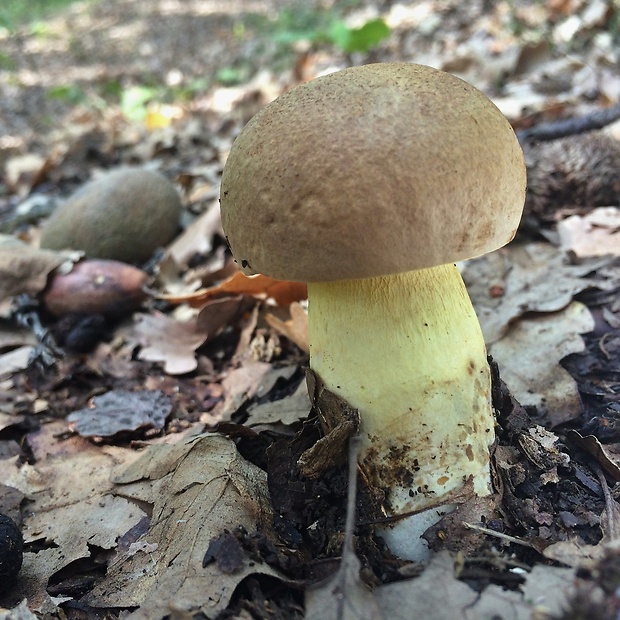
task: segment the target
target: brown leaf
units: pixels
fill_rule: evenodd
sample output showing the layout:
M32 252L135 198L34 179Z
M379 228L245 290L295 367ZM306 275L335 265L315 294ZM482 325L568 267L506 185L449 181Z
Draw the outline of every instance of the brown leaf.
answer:
M248 408L248 418L244 425L252 427L278 423L288 425L293 424L308 417L312 409L305 381L302 381L293 394L279 400L254 405Z
M161 298L171 303L188 303L194 307L200 307L208 301L222 296L239 295L246 295L261 298L272 298L280 305L287 306L293 302L302 300L307 298L307 287L305 283L277 280L260 274L248 276L238 271L216 286L184 296L163 295Z
M611 262L612 258L600 258L586 259L577 264L567 263L565 253L547 244L533 243L521 246L510 246L467 262L464 269L463 276L480 322L487 345L491 345L503 337L512 323L529 312L547 313L562 310L570 304L576 294L593 286L607 290L618 284L593 278L592 274ZM493 293L499 285L506 293L500 297Z
M206 341L208 334L197 329L196 319L185 322L180 322L161 313L155 312L150 315L141 314L136 317L133 337L142 347L138 358L148 361L157 362L163 362L165 372L172 375L184 374L195 370L197 366L195 351Z
M224 237L221 227L219 205L216 201L215 204L190 225L183 233L174 240L172 244L168 247L167 254L173 257L178 264L185 264L193 255L200 254L208 254L213 248L212 240L217 233Z
M558 362L566 356L583 350L585 346L580 334L590 332L595 324L590 312L581 302L573 302L559 312L525 316L510 326L503 338L489 346L489 352L500 366L502 377L518 401L525 406L536 406L541 414L545 414L553 426L575 419L583 412L583 406L576 382Z
M4 165L6 173L5 178L7 184L12 191L20 195L25 195L35 186L41 182L52 167L52 162L36 154L26 154L12 157Z
M30 345L26 345L17 348L9 352L0 355L0 376L5 376L27 368L29 364L31 356L34 350L34 347Z
M46 541L45 547L37 552L26 552L19 582L13 593L19 599L28 597L32 609L50 602L45 593L45 587L51 576L75 561L91 557L91 545L108 550L115 549L118 539L146 516L140 507L124 498L111 495L110 473L113 466L131 462L139 456L133 450L111 447L97 448L81 440L81 449L77 452L66 453L60 458L47 459L42 463L18 465L9 459L0 460L0 479L29 497L29 510L24 513L23 532L25 542Z
M201 309L196 320L196 326L198 330L207 334L209 339L211 339L220 333L225 327L236 323L237 317L241 316L248 308L248 300L242 296L230 296L211 300L204 305Z
M278 332L286 337L297 345L301 349L307 353L309 352L308 325L308 316L306 310L297 302L292 302L289 307L289 314L290 318L283 320L272 313L266 313L265 318L266 322Z
M581 449L593 456L606 474L616 483L620 482L620 468L608 455L605 448L595 436L589 435L584 437L577 431L570 429L567 433L567 438Z
M577 257L586 257L610 255L620 255L620 209L613 207L601 207L584 216L573 215L559 222L557 228L561 248L566 251L572 251Z
M233 525L244 527L248 532L269 531L272 517L265 472L241 458L232 440L213 434L189 438L173 445L151 446L135 464L118 472L113 479L119 494L153 504L152 521L144 540L158 546L150 553L122 553L118 555L102 581L82 601L97 607L141 607L134 617L158 620L169 615L172 605L179 614L183 611L201 611L211 619L225 609L237 585L250 574L259 573L276 576L276 571L245 556L231 573L222 572L215 561L203 566L205 555L212 541Z
M172 405L168 397L158 390L148 390L133 392L125 390L112 390L102 395L94 397L90 407L73 412L67 417L70 427L82 437L111 437L119 433L125 433L148 429L160 430L164 427L166 419L172 410Z
M10 236L0 235L0 300L19 294L37 295L47 284L49 274L55 269L67 261L67 256L57 252L33 248Z
M262 397L269 393L279 378L289 379L298 368L294 366L287 366L280 368L274 368L272 364L254 361L247 361L238 368L230 371L221 383L225 393L225 400L217 408L215 413L223 420L227 420L247 401L257 396Z

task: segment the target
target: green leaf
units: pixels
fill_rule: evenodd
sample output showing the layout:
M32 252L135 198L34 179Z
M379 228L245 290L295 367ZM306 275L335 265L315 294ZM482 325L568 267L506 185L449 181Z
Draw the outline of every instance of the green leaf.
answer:
M136 86L124 90L121 97L121 108L123 113L129 120L136 121L143 120L146 116L146 104L153 99L157 93L156 89L144 86Z
M86 98L86 97L82 89L77 84L68 84L66 85L60 85L49 88L46 92L46 97L51 100L56 100L63 101L70 104L78 104L83 102Z
M0 28L4 29L9 32L13 32L16 28L16 24L9 14L4 11L0 11Z
M359 28L351 29L347 28L343 22L339 21L333 22L330 29L330 37L333 43L347 53L360 52L367 52L378 44L390 35L390 29L383 19L379 18L369 21Z
M225 86L233 86L242 83L245 75L244 71L238 68L232 67L221 67L216 73L216 81L221 84Z
M345 22L341 20L335 20L330 24L328 36L332 43L345 52L350 44L352 30L346 26Z

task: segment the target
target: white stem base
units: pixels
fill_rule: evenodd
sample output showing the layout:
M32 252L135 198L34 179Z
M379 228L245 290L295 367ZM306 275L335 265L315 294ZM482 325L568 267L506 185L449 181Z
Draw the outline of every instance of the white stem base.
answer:
M372 486L385 490L384 507L388 516L424 509L443 501L447 504L471 476L477 496L490 493L489 464L489 446L494 440L494 420L490 400L490 376L485 347L479 324L459 272L453 264L443 266L380 278L309 284L309 326L311 366L329 389L345 399L360 411L362 439L360 465ZM425 548L419 532L431 515L418 515L397 522L386 537L394 539L392 550L403 557L412 557L411 548L407 552L398 541L416 538L413 547Z

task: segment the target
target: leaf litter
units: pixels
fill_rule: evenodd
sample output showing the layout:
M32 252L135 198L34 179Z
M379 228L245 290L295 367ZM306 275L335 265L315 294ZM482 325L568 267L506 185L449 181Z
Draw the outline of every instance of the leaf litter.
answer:
M165 617L172 610L179 612L201 610L210 618L225 609L238 583L250 574L278 575L273 569L262 562L238 555L234 570L222 570L219 564L203 560L215 540L227 530L241 527L252 533L259 527L266 532L270 531L272 518L265 473L242 458L231 441L216 435L198 435L172 445L152 446L132 465L113 475L116 496L134 498L153 505L150 525L142 540L153 546L144 552L118 554L112 560L105 579L87 595L85 602L96 607L141 607L128 617L154 620Z
M145 303L141 319L151 321L141 333L127 320L116 323L90 354L59 359L41 375L24 358L30 344L6 341L5 364L0 387L7 455L0 458L3 487L17 492L17 515L28 538L23 575L9 607L27 596L30 611L73 617L145 602L133 617L199 610L209 617L220 612L231 617L303 617L301 591L340 567L335 583L346 584L368 610L380 608L385 617L472 617L539 618L588 604L590 617L611 618L618 582L612 521L616 505L606 486L616 481L620 436L616 427L620 316L617 261L601 254L615 253L613 212L590 210L617 205L615 190L601 192L612 153L595 166L579 157L584 144L601 143L598 134L560 144L570 158L549 160L558 149L523 142L531 169L526 217L534 222L535 244L523 230L517 244L466 265L464 274L491 351L509 388L495 376L494 399L499 425L493 465L496 494L492 502L469 502L426 534L437 554L424 572L386 556L369 535L372 501L359 489L355 554L341 549L346 517L346 466L330 468L312 481L299 472L298 460L320 437L299 368L307 363L307 322L304 285L275 283L226 271L226 247L216 215L219 175L232 139L249 117L303 74L310 76L352 61L339 52L310 48L289 75L258 74L252 82L232 88L216 87L187 106L149 106L144 126L130 122L117 111L75 110L52 136L1 142L7 193L0 195L0 223L27 243L16 268L13 248L0 263L5 303L16 293L39 294L56 264L27 256L36 243L38 223L59 196L69 194L93 174L118 164L154 161L181 189L186 207L185 232L167 249L174 281L161 272L162 295ZM491 94L519 131L612 104L620 95L620 82L610 69L618 59L608 24L617 9L605 0L480 9L477 5L393 5L384 14L394 34L373 52L373 60L412 59L456 72ZM120 435L105 418L106 408L84 409L92 397L125 389L139 414ZM72 432L66 416L78 410L107 435L107 443L96 445ZM155 412L143 388L163 391L173 407L167 416L156 415L156 437L143 430ZM589 171L584 188L565 190L574 163ZM51 76L68 70L65 49L47 57ZM195 434L218 425L236 439ZM105 32L107 22L128 8L118 2L96 32ZM205 52L200 68L222 55L200 43ZM34 120L10 112L17 128ZM579 49L572 46L581 36L592 44ZM25 95L16 89L0 106ZM163 31L156 47L163 50L168 35ZM549 178L560 179L557 186L540 187ZM584 198L577 214L571 196ZM111 420L124 408L111 403ZM197 31L185 28L183 44ZM548 558L575 568L551 566ZM44 328L57 326L44 316Z

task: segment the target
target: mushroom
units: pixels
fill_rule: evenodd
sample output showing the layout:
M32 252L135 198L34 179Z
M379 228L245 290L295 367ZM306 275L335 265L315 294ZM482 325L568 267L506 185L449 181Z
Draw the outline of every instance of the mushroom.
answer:
M262 273L275 278L308 281L310 365L326 387L359 410L362 442L359 464L371 484L385 491L384 509L390 517L416 510L416 516L400 520L381 532L395 554L417 560L427 553L421 534L468 491L482 497L490 493L489 448L494 440L490 371L480 326L455 262L484 254L510 242L517 228L525 199L526 174L522 151L510 124L490 100L469 84L449 74L424 66L405 63L386 63L354 67L324 76L290 90L253 117L233 144L223 172L221 187L221 217L232 253L245 273Z

